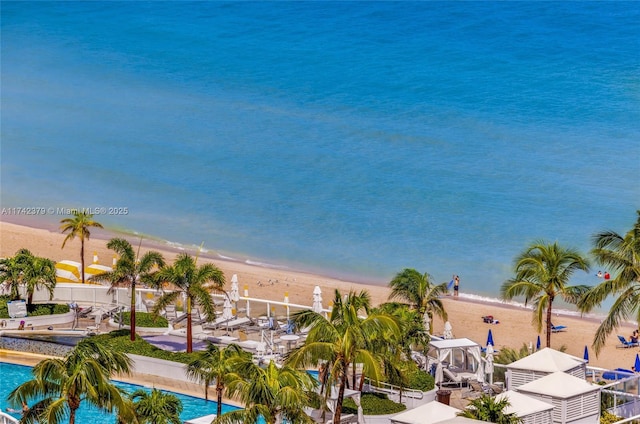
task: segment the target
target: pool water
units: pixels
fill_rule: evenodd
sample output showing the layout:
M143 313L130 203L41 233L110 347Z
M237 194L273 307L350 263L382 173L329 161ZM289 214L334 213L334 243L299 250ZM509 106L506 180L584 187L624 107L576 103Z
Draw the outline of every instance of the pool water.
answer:
M23 383L31 379L31 367L0 362L0 374L2 377L2 384L0 384L0 408L6 412L9 406L7 398L11 391ZM182 421L188 420L207 415L216 413L217 403L212 401L206 401L203 399L176 393L172 393L182 401L183 411L180 417ZM78 411L76 421L81 423L104 424L113 424L116 417L112 414L107 414L85 404L84 403ZM150 389L140 386L119 382L114 383L129 392L142 388L146 390ZM227 404L223 404L222 409L223 413L239 408ZM14 417L19 419L21 415L10 413Z

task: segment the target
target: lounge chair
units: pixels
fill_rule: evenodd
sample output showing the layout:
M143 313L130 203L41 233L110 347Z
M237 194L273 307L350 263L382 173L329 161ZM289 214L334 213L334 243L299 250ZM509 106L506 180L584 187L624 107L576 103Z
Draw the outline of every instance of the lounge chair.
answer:
M443 374L444 376L448 381L442 383L443 385L446 384L454 383L459 386L462 387L463 383L467 381L460 375L453 372L447 368L443 368Z
M178 319L176 307L175 305L167 305L164 310L165 312L165 317L171 324L175 323Z
M616 347L620 348L624 348L637 347L639 346L638 342L635 342L627 341L624 336L618 335L617 336L621 344Z
M251 324L251 319L246 317L241 317L243 318L238 318L228 321L221 327L229 331L232 331L241 328L245 327Z
M212 330L225 329L225 325L226 323L234 320L234 318L231 318L219 317L214 320L210 322L207 322L203 324L203 328L206 330Z
M552 324L551 325L551 329L552 333L555 333L563 331L567 328L567 326L561 325L556 326Z

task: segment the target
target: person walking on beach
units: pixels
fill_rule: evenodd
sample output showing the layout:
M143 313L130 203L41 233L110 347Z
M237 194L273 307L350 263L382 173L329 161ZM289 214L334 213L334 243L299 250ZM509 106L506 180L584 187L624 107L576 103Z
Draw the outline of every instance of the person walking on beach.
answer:
M459 277L458 275L454 275L454 297L458 297L459 291Z

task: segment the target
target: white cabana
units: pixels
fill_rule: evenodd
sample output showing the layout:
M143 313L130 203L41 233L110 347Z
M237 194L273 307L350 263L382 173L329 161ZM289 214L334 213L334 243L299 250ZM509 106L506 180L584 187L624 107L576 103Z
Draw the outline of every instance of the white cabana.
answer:
M506 415L513 413L522 420L522 424L552 424L552 418L553 405L548 403L515 391L510 390L496 395L496 403L506 398L509 404L503 411Z
M56 281L60 283L69 283L67 282L76 283L81 282L81 277L80 272L81 268L81 264L78 262L67 260L62 260L64 261L57 262L55 266L56 270Z
M480 345L472 340L465 338L458 339L432 340L429 343L429 356L436 359L435 383L439 385L444 381L445 368L447 375L452 375L460 379L458 382L462 382L462 380L474 379L480 382L484 382L484 367L482 366L481 349Z
M522 385L540 378L558 371L563 372L585 380L586 372L586 360L549 348L545 348L510 364L506 366L507 370L507 390L516 389Z
M461 410L436 401L432 401L415 408L398 414L390 418L391 424L433 424L445 420L455 418Z
M585 380L563 372L558 371L520 386L517 390L520 393L550 404L554 406L552 414L554 423L598 424L600 416L600 394L601 386L590 383Z

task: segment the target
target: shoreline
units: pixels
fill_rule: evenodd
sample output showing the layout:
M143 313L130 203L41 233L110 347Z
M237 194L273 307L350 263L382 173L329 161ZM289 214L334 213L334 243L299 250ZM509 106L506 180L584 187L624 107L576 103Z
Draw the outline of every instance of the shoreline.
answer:
M351 290L358 291L367 290L371 297L372 306L376 306L387 301L390 291L387 286L358 283L290 269L270 268L227 259L213 258L201 255L201 261L215 264L224 272L228 290L232 274L237 274L240 290L247 289L250 295L281 302L287 294L290 303L311 305L313 286L321 286L324 307L328 306L337 288L343 295ZM462 291L460 297L447 296L442 298L456 337L467 337L484 346L488 330L492 329L497 348L508 347L518 349L524 344L535 343L538 333L531 323L532 311L519 305L485 299ZM636 325L628 322L611 335L601 353L597 358L590 347L599 322L599 316L579 316L556 309L554 313L554 325L567 325L567 331L553 334L551 347L558 349L565 347L567 353L581 358L586 344L591 352L591 365L609 369L620 367L629 368L633 363L637 349L617 349L617 334L628 336ZM47 229L13 223L3 218L0 222L0 256L13 256L19 248L28 248L33 254L59 261L65 259L79 261L79 240L69 241L65 249L61 249L63 234ZM106 248L106 241L115 236L126 238L136 247L137 241L125 235L97 229L85 244L85 259L89 264L95 251L101 264L111 265L113 252ZM142 242L141 251L156 250L163 254L167 262L171 263L178 253L185 252L196 253L187 247L176 248L159 244ZM434 335L442 334L444 323L440 318L434 318ZM480 317L485 315L492 315L501 322L497 325L485 324ZM540 334L543 346L545 342L545 334Z

